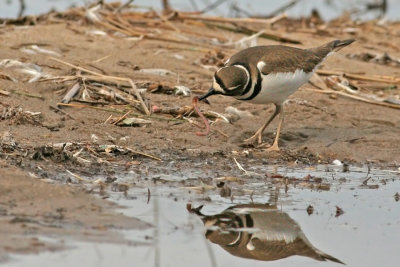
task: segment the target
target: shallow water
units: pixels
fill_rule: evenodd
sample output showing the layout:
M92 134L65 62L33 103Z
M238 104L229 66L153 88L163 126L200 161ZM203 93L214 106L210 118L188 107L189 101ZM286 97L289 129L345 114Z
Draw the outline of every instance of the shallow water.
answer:
M339 16L346 10L360 10L354 16L355 18L370 19L376 18L379 14L379 11L371 11L365 12L365 8L366 3L375 2L366 0L358 1L337 0L335 1L310 1L304 0L287 10L287 14L292 17L309 16L313 9L317 9L325 20L330 20ZM226 16L236 16L231 12L230 3L235 2L242 9L251 14L268 14L278 9L286 2L291 1L269 0L266 5L266 1L252 1L238 0L240 1L227 1L211 11L210 14ZM39 0L31 1L25 0L26 6L24 14L32 15L36 15L47 12L51 9L55 9L59 11L64 10L72 6L79 6L92 1L82 0ZM190 1L184 0L169 0L170 4L177 9L190 11L201 10L214 1L194 1L197 7L195 8ZM18 0L0 1L0 17L16 17L20 8ZM392 20L400 20L400 0L387 0L388 6L386 17ZM134 4L142 6L161 8L161 0L135 0ZM110 0L111 3L116 1Z
M400 239L400 202L393 196L400 191L400 176L398 172L372 169L368 175L369 179L367 185L361 186L367 175L367 167L358 168L350 166L350 172L342 172L342 168L337 166L319 166L315 168L306 168L268 167L258 166L248 170L254 174L240 176L241 182L237 182L232 178L226 184L231 190L233 197L221 197L221 188L212 189L193 178L206 176L197 169L160 177L164 181L155 185L151 181L139 183L125 194L117 192L109 192L111 200L127 207L120 212L153 224L154 228L144 231L123 231L124 236L132 242L132 246L81 242L65 240L70 249L54 253L47 252L37 255L12 255L7 266L182 266L319 266L339 266L334 261L322 262L306 256L291 256L279 259L283 255L304 253L317 249L333 257L349 266L398 266L400 259L398 243ZM214 222L228 223L233 213L235 218L246 216L245 228L225 227ZM286 240L284 245L272 245L265 240L262 244L257 243L263 235L278 239L283 236ZM200 216L187 210L187 203L191 203L192 208L204 205L199 213L210 216ZM303 240L302 246L288 249L296 235ZM238 257L250 254L273 261L264 261ZM213 242L205 238L206 230L201 219L208 224L208 236ZM311 204L315 210L310 216L305 209ZM337 205L345 212L339 216L335 217ZM238 249L239 243L238 232L245 245ZM128 183L133 181L129 175L121 179ZM253 237L251 245L244 238L250 235ZM322 183L324 190L314 189ZM247 204L246 209L237 206L242 204ZM253 221L254 227L250 226L248 220ZM146 189L150 188L150 200ZM203 188L202 192L192 187ZM265 178L265 173L269 174L270 178ZM234 206L235 210L225 210ZM254 206L255 202L264 205Z

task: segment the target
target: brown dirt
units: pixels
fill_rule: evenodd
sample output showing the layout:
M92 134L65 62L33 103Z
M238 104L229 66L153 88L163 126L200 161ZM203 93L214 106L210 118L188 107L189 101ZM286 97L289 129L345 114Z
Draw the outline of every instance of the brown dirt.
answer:
M227 158L233 156L257 159L264 163L288 163L296 161L307 163L329 162L336 158L358 163L370 161L388 166L400 163L400 110L360 102L339 96L335 97L325 94L306 91L313 86L307 84L290 97L291 101L285 106L285 121L281 138L281 152L268 152L264 149L244 148L238 145L256 130L273 110L273 106L255 105L237 101L229 97L215 96L210 98L211 106L202 105L202 109L224 113L227 106L249 111L254 115L249 118L242 118L230 124L219 122L212 125L213 133L207 137L195 136L197 128L181 119L176 120L171 115L153 115L149 118L153 123L144 127L121 127L104 123L111 114L115 117L123 115L106 111L87 108L64 108L62 113L53 109L73 83L49 81L27 83L27 77L11 69L1 68L0 89L12 92L9 96L0 95L0 114L8 110L11 115L0 117L1 156L0 191L2 196L0 222L1 236L7 240L0 246L0 255L6 251L31 251L54 248L22 234L27 229L44 233L55 233L65 235L87 235L114 240L103 228L109 225L127 227L145 227L141 222L112 213L113 204L93 198L74 187L47 184L27 175L27 170L45 178L58 179L56 173L71 169L83 174L108 174L121 168L99 163L86 165L72 156L79 148L69 153L51 145L66 142L79 143L81 147L108 144L113 144L159 157L165 162L172 160L187 159L198 161L211 157L216 161L214 167L223 169ZM51 60L46 55L24 53L21 48L34 44L60 53L63 60L104 74L130 78L139 85L162 84L164 88L184 85L198 92L204 92L209 88L213 72L193 63L205 57L207 53L215 54L215 49L209 46L173 43L155 40L132 41L115 35L111 32L106 36L91 36L88 32L102 27L76 21L58 20L33 26L19 27L11 25L0 28L0 59L13 59L38 65L53 76L74 75L75 70ZM302 41L301 47L312 47L334 39L354 38L358 41L327 59L321 68L328 70L339 70L344 72L400 76L400 68L349 59L345 54L367 51L380 53L387 52L393 57L400 58L400 25L395 23L381 28L373 23L354 27L359 27L355 35L344 33L335 25L321 32L301 31L292 29L297 22L288 21L275 25L275 31L288 37ZM191 105L191 98L161 93L146 93L145 98L158 107L179 107ZM135 160L144 162L150 168L164 164L135 154L115 153L106 159L121 163L127 169L135 169ZM200 25L186 25L181 22L174 22L177 26L199 32L238 40L244 35L218 30L212 30ZM162 68L175 72L179 75L158 76L139 73L136 68ZM264 141L272 143L276 122L264 132ZM79 221L83 226L72 229L47 227L48 224L76 225ZM40 112L40 116L20 115L19 108L23 111ZM381 91L386 95L399 96L399 89ZM259 39L259 44L266 45L279 43L271 40ZM232 49L218 48L226 57L233 53ZM3 74L19 78L19 82L8 81ZM21 95L20 91L29 94L40 95L42 99ZM120 110L127 111L127 105L113 105ZM185 58L181 59L175 58L176 53ZM218 134L217 129L230 137ZM94 143L92 135L99 139Z
M56 184L50 184L33 177L15 167L10 166L1 159L0 164L1 169L0 190L1 199L0 206L0 233L1 237L0 250L0 261L5 260L7 252L34 253L45 250L56 250L64 248L62 238L78 238L82 240L122 243L128 242L116 232L106 231L110 229L143 229L150 226L134 218L130 218L113 211L119 207L111 202L103 201L88 194L78 187ZM58 237L54 243L41 240L38 236Z

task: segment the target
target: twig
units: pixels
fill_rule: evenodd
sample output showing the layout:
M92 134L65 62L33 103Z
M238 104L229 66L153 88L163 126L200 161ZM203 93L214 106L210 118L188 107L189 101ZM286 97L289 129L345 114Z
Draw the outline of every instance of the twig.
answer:
M345 77L353 79L368 81L372 81L386 83L392 84L395 83L399 83L400 85L400 78L395 77L391 76L371 76L356 74L341 72L342 71L322 70L321 69L316 71L318 74L323 75L336 75Z
M152 155L137 151L133 150L129 148L125 148L132 153L144 156L158 161L162 161L162 159Z
M0 94L7 96L11 95L10 94L10 92L0 89Z
M132 80L130 78L126 78L113 76L104 75L87 69L77 66L59 59L52 57L50 57L50 59L71 67L91 74L97 76L108 79L119 81L124 81L129 83L133 90L143 109L147 115L150 115L150 112L143 100L140 94Z
M18 18L21 18L25 10L26 6L25 4L25 0L19 0L20 4L20 8L18 14Z
M103 124L107 124L107 123L112 117L112 113L106 120L106 122L105 120Z
M44 100L44 97L40 95L30 93L22 91L15 90L11 90L10 92L18 95L21 95L33 98L37 98L43 100Z
M90 183L92 182L88 180L84 178L83 178L80 176L71 172L72 171L66 170L67 174L68 173L77 179L82 182Z
M252 171L248 171L243 168L241 164L237 161L235 157L233 157L234 160L238 168L243 172L245 173L243 174L250 176L248 175L257 176L263 176L260 174Z
M51 105L49 105L49 107L57 112L59 112L65 115L74 120L76 120L74 117L63 110L58 108L58 107Z
M225 25L218 24L206 22L205 23L207 26L224 30L238 33L242 33L248 35L252 35L257 33L257 31L251 29L243 26L239 27L233 27ZM264 32L258 36L261 38L277 41L295 44L301 44L300 40L296 40L281 36L277 34L270 32L266 32L266 30L263 30Z
M108 23L102 22L96 22L99 24L109 29L113 30L118 31L128 36L140 36L145 35L148 33L147 32L136 30L138 29L133 29L132 27L128 27L125 25L119 22L114 20L114 18L106 17L105 18L106 21L107 19Z
M147 200L147 205L150 201L151 195L149 187L147 191L148 195Z
M85 105L81 104L61 103L57 103L57 106L66 106L78 108L88 108L100 110L110 112L122 114L124 114L124 111L115 109L99 107L95 106Z
M98 59L94 61L91 62L93 63L98 63L112 56L111 54L106 56L105 56Z
M61 101L61 103L69 103L74 96L78 93L81 87L80 83L78 82L76 82L67 93L63 98Z
M178 28L172 23L164 16L155 10L153 9L152 11L167 25L173 30L174 30L179 33L181 32L179 28Z
M168 0L162 0L163 11L166 12L170 11L171 9L170 5Z
M287 10L296 4L300 0L293 0L291 1L287 3L286 3L282 6L276 10L270 13L269 15L265 16L265 17L269 18L268 17L276 16L276 14L279 14ZM252 16L257 18L259 17L263 18L264 16Z
M151 40L165 41L166 42L173 43L191 45L198 47L200 46L205 47L211 49L215 49L215 45L213 45L205 43L196 42L188 40L176 39L171 38L167 37L155 36L146 36L143 38Z
M190 19L204 21L220 22L229 23L259 23L264 25L269 25L275 23L280 20L286 18L286 14L282 14L276 17L275 17L268 19L246 18L228 18L212 16L194 15L185 14L181 13L177 13L177 17L181 19Z
M190 0L190 2L194 10L196 10L196 11L200 9L198 7L195 0Z
M369 164L368 166L368 170L367 173L366 178L362 183L362 185L367 186L368 180L370 180L371 177L368 177L370 173L371 168Z
M307 88L305 88L306 90L314 92L329 94L337 94L343 96L363 102L371 104L383 106L398 109L400 109L400 105L397 105L383 102L379 102L371 100L366 99L361 97L349 94L341 91L327 90L322 90Z
M113 12L116 13L120 13L122 9L123 9L129 6L134 0L128 0L128 1L119 7Z
M127 112L122 116L116 120L113 124L114 125L115 125L126 118L132 111L130 110Z
M217 8L217 7L227 1L225 0L218 0L214 2L207 6L199 12L204 13L205 13L214 9Z
M223 136L227 138L229 138L229 136L222 131L218 129L215 129L215 131L216 131Z
M248 173L248 171L244 169L240 163L235 159L237 158L233 158L236 164L239 169L240 170L246 174Z

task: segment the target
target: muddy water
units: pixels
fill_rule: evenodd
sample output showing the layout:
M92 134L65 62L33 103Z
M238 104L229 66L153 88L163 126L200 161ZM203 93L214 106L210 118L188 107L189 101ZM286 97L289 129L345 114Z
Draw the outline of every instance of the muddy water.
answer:
M135 185L125 193L109 191L109 198L126 207L120 212L153 224L154 228L144 231L123 231L126 238L131 241L131 246L80 242L65 240L70 249L54 253L49 252L38 255L19 256L13 255L7 266L208 266L337 266L339 261L349 266L399 266L400 214L400 201L393 196L400 191L400 175L398 171L388 171L373 169L367 174L367 167L350 167L350 172L342 172L342 166L319 166L315 168L259 167L248 169L248 173L225 179L224 189L213 187L218 181L200 183L196 177L204 177L204 173L195 170L171 175L149 177L158 180L156 186L153 179ZM133 183L130 175L120 178L127 183ZM310 204L313 208L312 214L306 211ZM187 203L191 203L191 213L187 208ZM194 209L203 204L203 209ZM367 177L371 179L363 184ZM229 197L229 189L233 197Z

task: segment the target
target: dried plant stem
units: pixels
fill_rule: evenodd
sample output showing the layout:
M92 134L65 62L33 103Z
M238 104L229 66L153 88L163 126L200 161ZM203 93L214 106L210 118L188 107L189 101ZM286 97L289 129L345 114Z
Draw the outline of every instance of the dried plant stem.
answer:
M132 111L130 110L127 112L122 116L116 120L113 124L115 125L126 118Z
M0 94L7 96L10 95L10 92L0 89Z
M113 76L104 75L84 68L82 67L77 66L54 57L50 57L51 60L61 63L68 66L91 74L102 78L111 80L128 82L132 88L144 111L145 111L146 115L150 115L150 112L148 108L144 102L140 94L132 80L130 78L126 78Z
M305 88L306 90L314 92L329 94L335 94L343 96L363 102L372 104L377 105L393 108L398 109L400 109L400 105L398 105L382 102L375 101L367 99L357 96L346 93L341 91L327 90L322 90L307 88Z
M170 28L173 30L174 30L179 33L181 32L179 28L178 28L172 23L164 16L155 10L153 9L152 11Z
M370 81L385 83L394 84L392 83L400 84L400 78L395 77L391 76L370 76L358 74L344 73L346 72L327 70L317 70L316 72L321 75L334 75L343 76L347 78L359 80Z
M257 31L250 29L251 28L240 26L242 27L234 27L226 25L219 24L207 22L204 23L209 27L216 28L232 32L240 33L248 35L252 35L257 33ZM300 40L296 40L281 36L280 34L276 34L272 32L266 32L266 30L263 30L263 33L258 36L261 38L282 42L297 44L301 44Z
M129 148L125 148L132 153L147 157L158 161L162 161L162 159L152 155L137 151L133 150Z
M230 23L238 23L242 22L247 23L259 23L265 25L270 25L275 23L280 20L284 19L288 16L284 13L279 15L275 17L268 19L246 18L228 18L212 16L195 15L191 15L180 13L178 13L177 17L181 19L189 19L205 21L221 22Z
M40 95L30 93L22 91L14 90L10 90L10 92L14 94L21 95L33 98L35 98L39 99L44 100L44 97Z
M105 56L100 58L94 61L91 62L93 63L98 63L112 56L113 55L107 55Z
M100 110L110 112L121 114L124 114L124 111L110 108L106 108L94 106L88 105L79 104L63 103L57 103L57 106L65 106L79 108L88 108Z
M74 173L73 173L70 171L66 169L66 172L70 174L72 176L79 180L81 182L90 183L92 182L88 180Z
M72 99L79 91L81 87L81 85L78 80L78 82L75 83L67 93L61 101L63 103L69 103Z

